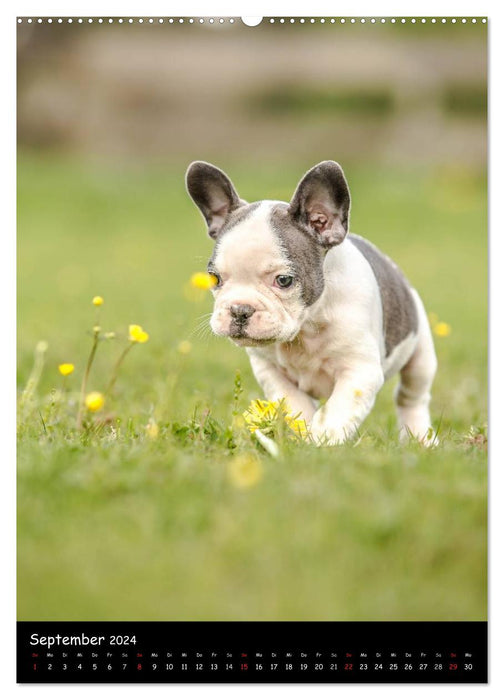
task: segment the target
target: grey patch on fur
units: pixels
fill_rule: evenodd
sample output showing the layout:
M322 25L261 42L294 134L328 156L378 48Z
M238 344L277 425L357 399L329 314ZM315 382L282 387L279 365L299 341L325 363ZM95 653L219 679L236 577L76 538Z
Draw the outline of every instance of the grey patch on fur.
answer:
M322 294L324 287L324 278L323 269L325 250L321 245L314 245L313 237L303 229L294 224L288 204L280 203L273 207L271 212L270 223L278 239L281 248L290 263L293 274L302 287L302 298L306 306L311 306Z
M211 272L214 268L213 264L218 250L219 243L222 239L222 237L231 231L231 230L251 216L254 211L258 208L261 203L260 201L249 204L245 204L229 214L217 237L216 244L212 253L212 255L208 263L208 271Z
M261 202L260 201L249 204L245 203L237 209L230 213L227 218L225 223L219 233L219 238L227 232L245 220L260 206Z
M355 234L351 234L347 237L364 256L370 265L377 281L381 297L383 312L383 325L386 353L387 358L394 348L411 333L418 331L418 317L415 302L410 290L410 285L400 270L391 259L382 253L370 242Z

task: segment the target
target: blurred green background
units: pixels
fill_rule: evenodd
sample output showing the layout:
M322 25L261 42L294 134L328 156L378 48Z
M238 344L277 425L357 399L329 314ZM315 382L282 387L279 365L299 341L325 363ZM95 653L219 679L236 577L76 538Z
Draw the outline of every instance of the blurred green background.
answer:
M18 619L486 619L486 37L484 25L331 25L329 20L314 27L263 24L253 29L235 25L19 26L18 137L18 382L22 393L32 370L34 348L41 339L49 343L37 392L19 420L18 477ZM243 434L231 431L235 371L240 370L244 387L238 410L260 395L244 352L198 328L212 301L187 289L191 273L204 269L212 248L201 217L184 190L184 172L191 159L209 160L228 171L243 199L289 199L301 175L316 162L332 157L342 163L352 192L351 230L369 238L397 261L424 300L427 310L452 327L449 336L435 338L440 363L431 406L442 444L435 451L397 444L391 382L382 392L356 446L318 450L309 445L286 444L275 462ZM149 344L133 348L104 412L105 425L81 435L75 428L76 401L96 317L90 299L99 293L105 300L99 323L118 337L100 344L89 388L103 391L114 361L127 341L127 324L140 323L150 334ZM240 490L230 477L230 463L238 453L258 455L265 471L254 488ZM57 367L62 361L77 365L63 397ZM160 428L156 440L145 433L149 420ZM190 341L190 352L180 352L182 341Z

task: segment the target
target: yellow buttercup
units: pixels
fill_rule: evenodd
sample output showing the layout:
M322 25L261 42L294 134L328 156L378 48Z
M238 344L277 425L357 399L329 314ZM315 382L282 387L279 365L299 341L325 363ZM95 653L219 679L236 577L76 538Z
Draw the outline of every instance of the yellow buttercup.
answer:
M136 343L146 343L149 339L149 334L145 331L143 329L140 325L132 324L129 327L129 341Z
M87 394L85 400L85 405L88 410L94 412L98 411L103 408L105 402L105 398L103 394L99 392L92 392Z

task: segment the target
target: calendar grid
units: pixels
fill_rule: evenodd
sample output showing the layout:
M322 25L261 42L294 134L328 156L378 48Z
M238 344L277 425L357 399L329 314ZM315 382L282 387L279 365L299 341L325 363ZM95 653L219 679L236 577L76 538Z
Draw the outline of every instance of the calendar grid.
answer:
M138 682L142 683L199 682L334 682L338 683L395 682L481 683L487 682L487 622L374 622L368 623L322 622L72 622L18 622L18 683L71 682Z

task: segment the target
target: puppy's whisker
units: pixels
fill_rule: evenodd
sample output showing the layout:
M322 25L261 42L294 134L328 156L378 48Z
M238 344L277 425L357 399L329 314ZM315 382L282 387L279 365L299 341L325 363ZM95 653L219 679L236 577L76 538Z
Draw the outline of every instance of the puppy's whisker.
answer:
M201 326L209 323L211 315L206 315L203 317L201 317L195 320L194 327L199 327Z
M214 312L209 312L199 316L194 320L199 321L202 319L207 319L212 316L212 313Z
M208 320L212 315L211 311L210 313L206 313L196 318L195 321L198 325L204 322L208 321Z
M201 330L208 327L209 325L208 321L204 321L198 324L192 329L191 333L199 332Z
M209 337L210 337L211 333L206 329L202 329L196 333L193 337L199 340L203 340Z
M189 333L190 337L200 338L204 338L206 336L210 336L212 335L209 323L208 322L208 318L205 318L196 325L194 329Z

